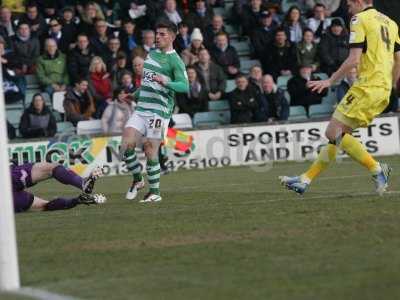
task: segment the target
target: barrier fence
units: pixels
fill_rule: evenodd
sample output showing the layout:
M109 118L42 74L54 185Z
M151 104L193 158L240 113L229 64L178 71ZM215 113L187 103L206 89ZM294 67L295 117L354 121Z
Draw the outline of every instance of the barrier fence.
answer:
M264 166L270 168L275 161L301 161L313 159L317 155L319 148L327 142L323 135L328 121L304 123L221 128L208 130L180 131L170 129L165 144L169 160L166 164L170 170L176 171L182 169L199 169L213 167L238 166L251 166L259 170L265 170ZM119 149L121 137L117 136L113 137L63 136L57 139L42 141L17 143L9 145L9 158L21 162L56 162L72 169L82 176L86 176L95 165L105 165L105 174L110 175L128 174L125 165L119 158ZM398 116L377 118L369 127L358 130L354 133L372 154L380 156L391 155L400 153L400 141ZM143 152L138 148L138 155L142 163L145 163Z

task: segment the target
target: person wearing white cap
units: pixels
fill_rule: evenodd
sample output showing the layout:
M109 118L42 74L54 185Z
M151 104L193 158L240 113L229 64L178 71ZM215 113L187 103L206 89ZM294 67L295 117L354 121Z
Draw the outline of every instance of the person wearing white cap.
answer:
M191 35L191 43L189 47L182 52L182 58L186 66L191 65L192 65L198 62L198 55L201 49L204 49L205 47L203 43L203 36L199 28L194 28Z

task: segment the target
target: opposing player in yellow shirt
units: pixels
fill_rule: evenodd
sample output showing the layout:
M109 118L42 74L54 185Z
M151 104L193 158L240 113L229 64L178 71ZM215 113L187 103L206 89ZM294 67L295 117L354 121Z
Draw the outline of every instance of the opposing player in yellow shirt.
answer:
M361 127L367 127L388 105L392 87L396 84L400 76L400 41L397 24L388 17L376 10L373 6L372 0L348 0L348 6L353 16L350 27L350 52L348 57L337 71L327 80L309 82L309 89L319 92L329 87L344 77L353 67L357 67L359 78L349 90L336 109L329 123L325 134L329 142L321 151L318 157L311 167L303 175L294 177L280 176L281 183L289 189L301 194L305 192L313 179L328 167L330 163L336 159L337 148L344 150L350 157L364 166L370 171L373 177L377 193L381 195L386 191L391 170L387 164L378 162L371 156L357 139L352 136L352 130Z

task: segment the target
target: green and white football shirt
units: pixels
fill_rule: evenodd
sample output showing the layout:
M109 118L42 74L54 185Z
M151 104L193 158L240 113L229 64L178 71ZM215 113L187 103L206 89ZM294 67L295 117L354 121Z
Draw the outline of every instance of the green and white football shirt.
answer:
M163 52L159 49L150 51L144 63L144 67L141 86L135 94L138 100L136 111L144 114L148 113L155 114L165 119L171 118L174 106L175 92L184 93L188 92L189 88L185 65L175 50L167 52ZM154 81L154 77L158 75L162 76L167 79L167 84L164 86Z

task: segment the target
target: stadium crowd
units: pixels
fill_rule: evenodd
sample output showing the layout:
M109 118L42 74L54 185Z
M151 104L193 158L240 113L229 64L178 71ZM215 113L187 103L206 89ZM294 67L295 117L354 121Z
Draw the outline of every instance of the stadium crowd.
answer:
M104 133L119 133L135 108L134 92L140 85L143 66L147 53L155 47L155 33L153 29L157 21L167 19L176 24L178 29L175 48L186 64L190 90L187 94L177 94L175 113L186 113L195 118L196 113L209 111L210 102L224 101L228 103L231 123L269 122L287 120L291 118L291 106L302 107L309 115L311 105L322 104L333 107L357 78L356 70L348 75L336 88L317 95L306 88L307 81L331 75L347 57L349 34L347 29L349 20L345 0L300 0L288 7L283 4L289 1L237 0L233 1L213 0L168 0L162 1L140 0L99 0L95 1L63 0L58 1L42 0L33 1L13 0L3 0L0 10L0 51L3 73L6 104L11 105L22 102L24 110L20 120L9 120L14 124L19 124L19 133L24 137L49 137L57 134L57 122L60 118L53 110L51 105L54 94L63 93L64 119L76 126L82 120L100 119ZM40 89L31 99L27 99L29 85L26 79L30 76L36 76ZM397 111L397 98L394 97L388 110ZM249 48L243 52L237 47L244 44ZM9 123L11 136L13 127Z

